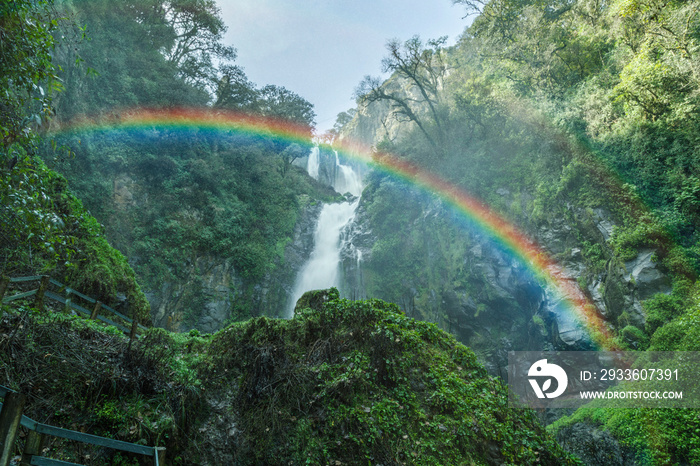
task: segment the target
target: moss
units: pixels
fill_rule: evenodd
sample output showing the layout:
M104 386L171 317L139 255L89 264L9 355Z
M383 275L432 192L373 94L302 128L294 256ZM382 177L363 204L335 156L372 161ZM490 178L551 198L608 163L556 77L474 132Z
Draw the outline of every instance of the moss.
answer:
M532 317L532 321L542 334L546 334L546 325L544 321L541 316L537 315L533 315Z
M696 464L700 459L700 420L695 409L627 409L606 407L605 403L596 400L581 408L574 414L560 419L547 428L553 435L566 427L579 423L587 423L609 431L634 458L636 464L643 465L682 464Z
M281 464L285 463L342 464L404 462L408 464L466 464L496 461L517 464L533 463L539 457L544 464L566 462L566 456L543 433L532 413L508 409L506 390L500 382L489 377L472 352L433 324L413 320L403 315L396 306L378 300L352 301L337 298L337 291L307 293L297 307L294 319L287 321L258 318L229 327L213 336L204 378L224 377L228 384L241 388L234 400L234 409L240 417L243 449L235 457L240 464Z
M648 335L653 335L657 329L672 320L683 312L683 301L675 292L673 296L659 293L644 301L642 305L645 312L645 330Z
M169 455L187 464L205 462L202 456L223 449L212 426L224 415L235 419L235 446L227 452L236 464L354 464L358 462L422 464L570 464L574 463L545 432L532 411L509 409L506 390L500 381L489 377L472 352L433 324L408 319L395 305L376 300L350 301L338 298L337 290L309 293L308 307L298 307L293 320L279 320L262 317L231 325L214 335L174 334L162 329L149 329L129 352L123 334L106 335L103 329L83 319L61 315L35 315L29 310L13 309L0 320L0 334L14 332L12 352L0 350L0 362L10 369L2 383L22 391L40 390L41 396L31 401L27 413L55 412L48 423L94 432L122 440L167 446ZM61 443L62 459L86 461L81 453ZM226 412L211 414L209 406L226 406Z
M642 350L647 348L649 342L648 338L644 331L632 325L628 325L620 331L620 335L621 340L625 342L627 347L633 349L638 350Z

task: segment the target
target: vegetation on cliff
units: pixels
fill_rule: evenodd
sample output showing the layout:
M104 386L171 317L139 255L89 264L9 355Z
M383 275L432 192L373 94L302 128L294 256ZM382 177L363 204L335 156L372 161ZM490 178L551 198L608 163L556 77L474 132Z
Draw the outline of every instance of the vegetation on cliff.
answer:
M612 2L488 1L454 0L477 16L454 47L435 47L440 41L389 42L385 66L395 74L384 84L368 77L358 88L360 110L340 133L349 138L360 135L384 150L423 167L462 188L525 230L566 266L572 265L583 291L600 300L616 333L616 345L627 349L695 350L697 274L700 269L700 213L697 209L700 173L700 84L697 55L700 50L700 5L696 2L616 1ZM449 329L464 311L480 318L479 303L494 315L504 306L490 303L501 283L464 258L474 239L450 240L456 228L434 217L447 211L411 187L386 176L370 176L359 212L373 237L370 254L363 254L365 286L376 296L391 299ZM608 428L642 465L697 461L697 433L692 412L617 412L598 406L583 410L556 428L584 421ZM641 297L641 310L633 310L627 297L637 287L626 268L642 251L653 250L656 267L674 283L662 293ZM465 323L455 329L467 345L478 347L485 339ZM498 333L486 343L485 352L500 350L514 339ZM533 331L534 325L517 325L521 333ZM362 123L362 118L377 118L382 124ZM449 299L455 295L465 297L456 305ZM601 217L611 230L600 231ZM377 127L373 134L356 134ZM377 105L382 100L391 102L390 106Z
M616 0L612 2L573 1L455 0L480 14L455 47L444 48L444 40L390 42L385 68L395 73L388 86L371 78L364 81L359 104L389 102L383 128L394 118L410 129L376 141L378 148L408 160L465 189L534 236L552 234L557 259L577 258L581 288L603 300L619 346L631 349L698 350L697 272L700 265L700 70L700 6L697 1ZM158 128L66 133L42 144L35 135L82 114L101 116L135 106L194 106L239 111L296 122L312 134L314 114L311 104L289 90L272 85L259 88L233 62L236 50L220 42L225 28L213 0L17 1L2 3L0 93L0 242L3 273L49 272L76 288L106 301L123 292L145 320L149 309L125 257L107 244L107 236L125 253L150 291L174 281L188 288L179 295L189 326L209 299L193 276L201 272L200 258L214 256L230 262L243 283L233 313L242 318L259 313L252 300L262 280L279 267L303 207L334 196L290 164L302 150L272 137ZM32 408L58 424L150 443L165 443L177 462L299 463L400 462L417 464L530 463L559 464L567 459L530 413L508 410L502 385L488 377L471 352L432 325L408 319L380 301L348 302L331 293L325 303L301 308L290 322L257 318L228 327L212 336L176 335L154 328L129 352L124 341L74 317L39 315L28 306L2 313L0 345L8 385L37 395ZM412 315L450 326L445 310L460 292L471 314L458 323L468 344L499 352L525 341L541 344L549 323L528 307L530 288L505 296L485 269L464 257L479 257L481 244L460 236L447 209L390 177L376 173L370 176L360 210L376 240L365 260L367 292L400 302ZM692 411L618 411L593 404L552 426L553 433L581 423L605 427L641 463L698 462L698 427ZM643 297L638 316L625 307L625 296L637 285L619 276L643 248L653 250L657 268L674 282L667 292ZM482 333L469 326L491 327L497 307L507 327ZM367 114L343 114L335 133ZM83 202L69 192L67 182L44 164L63 171ZM611 231L599 231L602 211ZM88 460L73 451L65 459Z
M65 178L46 167L38 155L41 143L36 130L46 123L52 112L52 99L62 86L56 74L60 70L52 61L54 40L51 34L60 26L51 2L31 2L19 1L2 5L2 68L0 72L1 95L0 100L0 226L0 269L4 275L50 273L57 279L107 302L112 302L118 293L123 293L142 322L150 322L149 306L124 256L110 246L104 235L104 229L88 212L69 189ZM46 146L59 153L68 153L67 149L58 147L54 140Z
M59 29L65 40L58 42L53 59L60 68L65 90L54 100L56 116L48 129L73 128L52 134L58 145L68 147L73 155L55 157L48 145L41 149L47 163L64 175L90 212L103 223L110 242L127 256L151 302L167 301L171 328L193 329L207 304L214 300L200 276L219 265L229 274L217 287L228 288L228 318L235 319L265 313L278 316L286 303L273 299L261 309L259 287L267 288L286 277L285 251L303 210L319 201L332 199L336 194L315 182L290 162L306 153L304 147L276 138L274 134L246 135L226 130L160 128L151 126L135 129L106 128L81 131L80 118L87 119L98 127L114 114L140 107L167 109L183 107L245 113L292 123L311 138L315 116L312 104L293 92L277 85L256 86L235 63L236 49L222 44L225 28L216 3L210 0L183 1L62 1L59 12L72 20ZM166 315L157 323L167 326Z

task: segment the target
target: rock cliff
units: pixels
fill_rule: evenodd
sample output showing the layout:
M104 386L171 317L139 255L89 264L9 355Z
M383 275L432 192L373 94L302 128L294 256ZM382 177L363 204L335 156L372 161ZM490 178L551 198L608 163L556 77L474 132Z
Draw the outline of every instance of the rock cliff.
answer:
M230 321L248 317L240 314L242 308L255 309L259 315L281 316L288 303L298 271L308 259L313 248L313 234L322 204L306 201L307 205L302 210L294 230L293 238L286 246L273 271L265 275L261 281L252 282L243 278L233 265L231 259L212 255L199 256L186 265L185 278L174 281L165 281L160 288L145 290L151 306L154 325L175 331L182 331L195 328L203 332L213 332L222 328Z
M348 231L352 248L344 252L342 264L343 276L342 293L354 297L376 297L397 302L409 315L434 322L455 334L460 341L484 355L494 373L505 363L507 350L567 349L574 350L591 348L592 343L588 334L569 314L560 310L561 298L552 288L524 272L524 266L503 253L490 239L477 231L458 227L459 221L446 207L435 201L425 200L406 187L397 187L384 180L375 181L361 203L354 223ZM561 265L560 278L574 282L594 303L599 314L613 327L620 329L629 324L643 329L645 319L642 301L657 293L670 293L671 281L654 260L654 249L642 249L633 260L624 261L616 256L609 242L616 225L615 215L604 206L589 208L568 201L553 207L546 215L536 218L525 213L535 194L496 186L492 190L510 210L503 214L513 217L517 225ZM353 120L342 129L341 138L373 145L386 138L398 140L412 129L391 118L389 107L380 101L367 105L360 105ZM402 222L393 227L413 233L401 234L388 233L401 244L393 249L395 257L388 263L383 254L388 245L382 238L381 225L377 212L383 201L392 197L395 209L416 210L401 217ZM409 196L416 202L412 208L396 204ZM399 270L404 276L398 281L388 276ZM453 218L451 225L440 222L438 218ZM391 215L392 210L387 208L384 216Z

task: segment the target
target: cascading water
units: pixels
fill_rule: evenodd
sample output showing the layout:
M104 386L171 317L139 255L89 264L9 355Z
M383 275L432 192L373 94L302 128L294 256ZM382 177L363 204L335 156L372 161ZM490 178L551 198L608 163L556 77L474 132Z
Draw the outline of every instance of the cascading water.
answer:
M319 176L320 157L319 156L319 148L320 147L316 146L312 148L311 152L308 157L307 171L312 178L318 180Z
M320 213L314 236L314 248L308 261L298 274L288 312L288 317L292 317L295 304L305 291L317 289L323 289L339 285L339 267L341 251L347 238L343 238L343 231L352 221L359 203L362 190L361 178L353 168L340 162L337 152L335 152L336 160L336 173L333 187L338 193L351 193L354 197L347 201L339 203L325 204ZM313 147L307 167L310 176L318 178L319 168L319 147Z
M339 159L338 152L334 150L336 163L336 174L333 187L339 193L344 194L348 192L357 197L361 196L362 186L360 177L351 166L341 164Z

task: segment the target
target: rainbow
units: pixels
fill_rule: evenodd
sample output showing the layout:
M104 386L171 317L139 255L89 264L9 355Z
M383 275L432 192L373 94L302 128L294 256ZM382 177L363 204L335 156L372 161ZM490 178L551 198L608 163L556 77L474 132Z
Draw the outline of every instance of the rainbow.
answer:
M342 142L335 148L345 156L362 161L377 169L387 172L437 196L452 206L487 235L505 248L529 269L532 274L556 289L566 304L565 309L587 332L598 349L611 350L619 349L614 342L609 326L599 314L596 308L579 288L577 283L566 276L562 269L545 251L508 221L480 201L455 185L410 162L387 153L378 154L368 147L349 142ZM256 136L265 136L309 146L314 144L307 128L284 121L222 110L177 108L173 109L133 109L117 112L96 119L82 118L74 120L51 131L53 133L79 133L120 129L199 129L221 131L229 131Z

